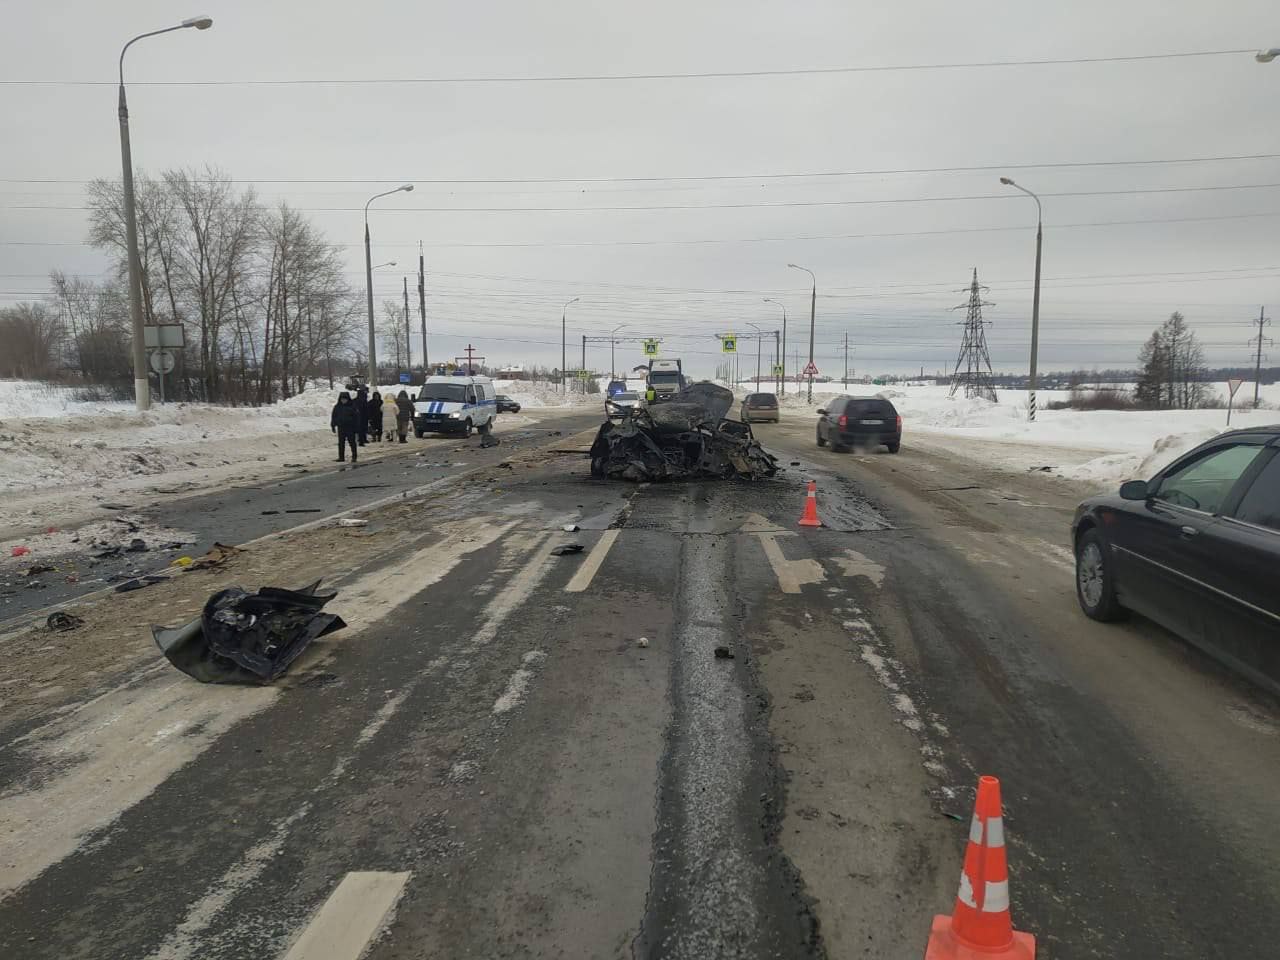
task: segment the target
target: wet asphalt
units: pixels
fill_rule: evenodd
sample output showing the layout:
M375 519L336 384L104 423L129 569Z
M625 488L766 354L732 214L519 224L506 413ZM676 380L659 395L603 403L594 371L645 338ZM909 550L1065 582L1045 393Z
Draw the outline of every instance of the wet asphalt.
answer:
M409 873L394 918L366 954L373 960L418 957L921 957L930 917L951 907L976 775L994 772L1004 784L1014 923L1039 935L1041 958L1242 956L1280 939L1280 841L1268 815L1280 781L1280 708L1148 623L1102 626L1079 617L1055 543L1072 495L905 447L901 456L819 454L801 432L758 430L788 467L776 481L635 486L592 480L581 458L555 461L503 482L500 496L459 484L422 530L420 547L344 575L336 585L355 626L319 644L271 698L224 733L179 729L191 759L83 838L72 852L0 899L0 955L26 957L253 958L281 956L348 872ZM78 776L76 709L149 743L174 717L147 714L159 683L173 683L198 705L213 692L163 674L130 675L93 707L50 703L50 727L0 747L0 775L11 798ZM795 525L807 478L818 478L824 529L800 532ZM760 539L770 536L801 585L786 593ZM579 575L609 533L618 538L585 586ZM585 553L555 558L550 548L573 541ZM350 477L336 472L321 482L335 495ZM829 678L811 675L821 646Z

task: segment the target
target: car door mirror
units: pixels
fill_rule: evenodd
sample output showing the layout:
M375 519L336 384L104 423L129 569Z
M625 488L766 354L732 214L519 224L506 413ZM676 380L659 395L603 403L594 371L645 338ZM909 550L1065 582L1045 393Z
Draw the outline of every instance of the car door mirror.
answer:
M825 409L818 409L816 413L820 416L825 416L827 412Z
M1123 483L1120 488L1119 494L1122 499L1133 501L1144 501L1150 496L1148 482L1144 480L1131 480Z

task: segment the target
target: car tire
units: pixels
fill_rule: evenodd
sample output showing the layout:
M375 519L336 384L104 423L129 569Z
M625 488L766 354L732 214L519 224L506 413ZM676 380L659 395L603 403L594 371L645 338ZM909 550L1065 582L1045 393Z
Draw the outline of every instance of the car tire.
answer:
M1076 545L1076 573L1075 578L1077 598L1083 612L1092 619L1105 622L1121 619L1125 613L1117 598L1116 580L1112 570L1112 554L1106 542L1096 529L1090 529L1081 534Z
M822 435L819 427L816 432L816 441L818 447L824 447L827 445L827 441Z
M900 443L886 444L889 453L894 454L899 453L900 449Z

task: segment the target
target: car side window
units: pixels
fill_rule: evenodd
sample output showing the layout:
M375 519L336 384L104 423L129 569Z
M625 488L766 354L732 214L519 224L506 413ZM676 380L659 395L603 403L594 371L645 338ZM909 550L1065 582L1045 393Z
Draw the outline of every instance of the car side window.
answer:
M1238 480L1263 449L1259 444L1237 444L1219 448L1163 477L1154 496L1156 500L1213 514L1217 513Z
M1235 512L1235 517L1242 521L1280 531L1280 455L1276 455L1256 477L1241 501Z
M845 401L839 398L830 402L827 406L827 415L829 419L837 419L842 415Z
M468 387L466 391L466 404L472 404L476 403L476 391L475 387Z

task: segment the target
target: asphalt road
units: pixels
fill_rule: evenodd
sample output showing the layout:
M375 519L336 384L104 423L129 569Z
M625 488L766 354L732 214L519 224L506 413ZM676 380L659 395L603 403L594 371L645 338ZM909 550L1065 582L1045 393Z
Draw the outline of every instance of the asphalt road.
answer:
M348 628L316 642L275 688L207 687L176 674L137 638L98 654L112 664L91 678L61 677L37 711L4 725L0 767L0 955L7 957L253 958L544 957L921 957L931 915L951 908L977 773L1003 779L1015 925L1040 936L1041 958L1263 956L1280 937L1280 833L1273 825L1280 778L1280 708L1159 629L1140 621L1104 627L1076 610L1064 537L1075 492L1048 478L1010 476L907 440L898 456L817 451L806 422L757 429L788 468L773 482L633 486L591 480L584 458L545 452L553 443L533 441L511 467L480 469L413 504L373 514L369 538L332 553L332 528L289 534L289 549L330 570ZM818 479L823 530L796 527L808 478ZM175 604L187 581L151 588ZM583 554L554 556L562 543L581 543Z

